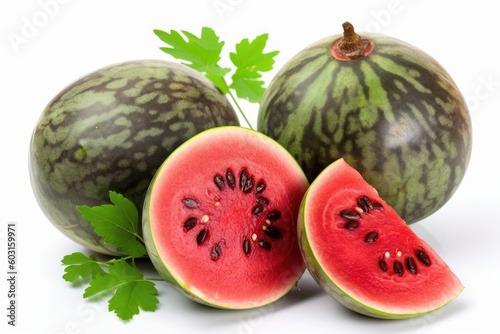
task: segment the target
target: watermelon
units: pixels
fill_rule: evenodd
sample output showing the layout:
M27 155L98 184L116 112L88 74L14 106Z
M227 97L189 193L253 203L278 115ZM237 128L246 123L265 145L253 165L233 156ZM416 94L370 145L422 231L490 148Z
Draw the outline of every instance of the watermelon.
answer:
M301 201L308 186L308 182L300 167L287 151L271 139L255 131L240 127L220 127L202 132L184 143L165 160L150 185L143 208L143 235L150 259L161 276L173 287L192 300L217 308L244 309L265 305L275 301L292 289L305 270L305 265L300 252L297 237L297 218Z
M285 64L271 81L263 97L258 113L257 129L282 144L294 157L302 167L311 183L327 165L342 157L380 192L381 196L410 224L429 216L443 206L456 191L465 174L471 154L472 136L471 121L464 98L449 74L437 61L423 51L405 42L385 35L370 33L357 35L350 24L346 22L344 35L329 36L303 49Z
M115 191L130 199L138 208L142 207L146 191L157 169L169 154L182 143L194 135L209 128L225 125L239 125L238 117L228 100L202 74L183 65L172 62L156 60L136 60L111 65L93 72L77 80L65 88L53 98L43 111L34 129L29 150L29 166L33 191L40 207L49 220L65 235L76 242L96 252L118 256L122 252L107 244L96 235L90 223L82 218L76 209L78 205L97 206L108 202L109 191Z
M364 180L361 174L340 158L327 167L313 182L304 197L299 214L298 230L300 247L308 269L312 276L326 292L349 309L372 317L392 319L406 318L428 313L445 305L454 299L463 289L461 282L448 266L428 244L417 236L398 214L381 198L376 190Z

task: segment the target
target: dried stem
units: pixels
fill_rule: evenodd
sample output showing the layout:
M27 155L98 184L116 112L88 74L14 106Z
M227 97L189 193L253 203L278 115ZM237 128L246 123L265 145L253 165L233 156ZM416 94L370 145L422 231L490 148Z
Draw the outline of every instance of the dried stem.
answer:
M338 46L339 51L345 56L351 59L357 59L365 55L365 51L369 46L371 42L367 39L363 38L355 33L353 25L348 22L343 23L344 34L342 40Z

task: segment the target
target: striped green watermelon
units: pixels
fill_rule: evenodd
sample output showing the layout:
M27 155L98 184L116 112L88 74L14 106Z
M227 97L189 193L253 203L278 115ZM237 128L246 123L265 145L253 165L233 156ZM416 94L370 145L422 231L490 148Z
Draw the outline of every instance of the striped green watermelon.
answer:
M66 236L92 250L106 254L117 255L120 251L106 244L95 233L90 223L83 219L76 209L77 205L95 206L107 203L110 190L120 193L132 200L137 207L141 209L148 186L156 171L170 153L182 143L196 134L206 129L224 125L239 125L238 117L228 100L200 73L178 63L153 60L139 60L116 64L100 69L81 78L64 89L47 105L34 129L30 146L29 163L33 191L42 210L49 220Z
M258 118L258 130L279 142L294 156L302 167L310 182L329 164L341 157L362 174L365 179L377 189L382 197L410 224L433 213L445 204L456 190L464 176L470 159L472 136L470 116L464 99L451 77L440 64L426 53L402 41L380 34L366 34L363 38L356 34L347 21L344 25L345 36L337 35L324 38L301 51L284 65L270 83L261 102Z

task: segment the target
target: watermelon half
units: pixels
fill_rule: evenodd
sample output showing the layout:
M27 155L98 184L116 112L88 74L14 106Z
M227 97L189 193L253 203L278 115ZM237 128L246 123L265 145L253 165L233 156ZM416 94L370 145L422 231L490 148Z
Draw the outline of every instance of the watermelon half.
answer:
M292 289L305 270L305 265L300 252L297 235L297 219L301 201L309 184L302 170L289 153L272 139L255 131L244 128L228 126L205 131L184 143L167 158L152 181L146 196L143 215L143 234L149 255L159 274L173 287L195 301L219 308L244 309L265 305L278 299Z
M304 197L301 207L298 224L299 243L308 269L313 277L326 292L345 306L355 311L372 317L394 319L412 317L438 309L453 300L465 288L448 266L428 244L417 236L388 204L380 198L376 190L364 180L360 174L343 160L339 159L326 168L311 185Z

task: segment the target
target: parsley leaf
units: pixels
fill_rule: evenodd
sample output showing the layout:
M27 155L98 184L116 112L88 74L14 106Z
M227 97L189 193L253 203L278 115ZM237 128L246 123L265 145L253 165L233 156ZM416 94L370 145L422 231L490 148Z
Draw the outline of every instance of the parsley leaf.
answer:
M230 90L234 90L239 98L245 99L253 103L259 103L265 90L261 72L266 72L272 70L274 63L274 58L278 53L278 51L263 53L268 39L268 34L262 34L251 41L244 39L236 45L236 52L230 53L230 59L235 68L231 78L232 82L228 84L225 77L233 70L228 67L224 67L219 64L224 43L212 28L202 27L200 38L182 29L180 33L174 30L168 32L157 29L153 32L170 47L160 47L161 50L173 57L182 61L186 65L204 74L224 94L228 94L232 100L249 127L253 128Z
M244 39L236 45L236 52L230 53L230 58L232 62L237 68L235 72L232 76L232 84L229 86L236 91L238 97L246 99L254 103L259 103L265 90L264 85L264 81L260 80L262 76L261 72L271 71L275 62L274 58L280 51L264 53L264 49L267 43L268 37L268 33L257 36L251 43L248 39Z
M156 296L158 292L153 282L145 280L137 281L129 282L121 286L117 289L115 294L109 301L109 311L114 311L122 320L129 320L135 315L139 313L139 307L145 311L155 311L159 302Z
M66 266L63 277L66 281L74 283L81 279L89 284L82 297L87 298L93 297L100 298L106 295L112 295L108 302L108 311L114 311L118 317L124 320L128 320L139 313L139 308L148 311L155 311L159 300L156 296L158 292L153 281L158 279L144 277L142 273L135 265L134 258L146 255L144 241L138 232L139 224L138 210L132 202L116 192L109 191L111 203L95 207L81 206L76 207L82 216L90 222L98 235L104 238L105 242L113 245L118 249L126 253L127 257L113 258L106 262L99 262L94 254L88 256L78 252L64 256L61 262Z
M158 303L157 297L158 292L153 282L144 278L142 272L134 266L131 265L123 258L111 263L108 268L109 272L96 277L91 281L89 286L85 290L83 297L86 298L107 293L114 293L112 298L108 302L108 309L115 312L117 316L123 320L128 320L138 313L140 308L146 311L155 311Z
M99 262L94 255L86 256L80 252L76 252L65 256L62 260L62 264L68 266L64 269L65 273L63 277L66 281L74 283L80 278L87 282L91 280L96 278L97 276L105 273L101 266Z
M167 32L155 29L154 32L159 38L172 47L160 47L161 50L175 58L186 61L184 64L206 75L224 95L228 92L228 88L223 78L226 74L230 72L230 69L221 67L218 63L221 58L220 55L225 42L220 41L214 30L207 27L202 27L201 36L198 37L191 33L183 30L181 32L187 39L187 40L178 32L174 30Z
M110 191L109 193L112 204L108 204L100 206L91 207L85 206L78 206L77 208L81 215L93 225L96 234L104 238L105 242L114 246L118 249L133 257L142 257L147 253L144 245L138 232L139 225L138 210L132 202L116 192Z

